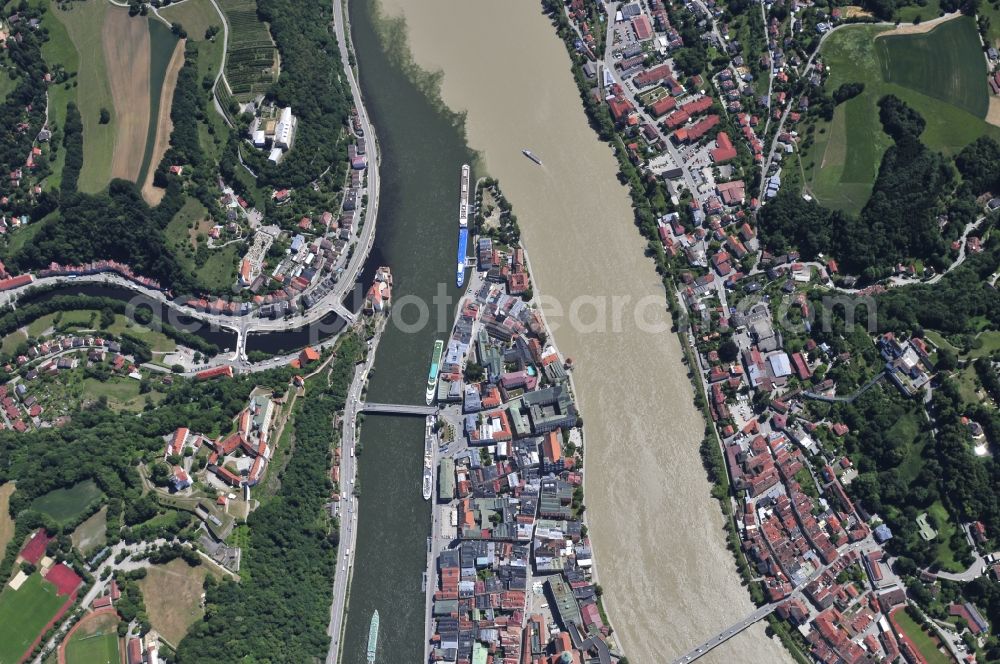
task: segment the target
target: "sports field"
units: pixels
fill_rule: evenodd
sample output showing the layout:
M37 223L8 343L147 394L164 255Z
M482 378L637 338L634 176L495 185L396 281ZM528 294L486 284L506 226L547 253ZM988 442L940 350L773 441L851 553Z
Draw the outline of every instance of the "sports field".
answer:
M67 597L57 595L55 586L44 580L38 572L30 576L16 592L5 585L0 593L0 664L17 664L44 628L66 601Z
M830 94L844 83L864 82L864 93L836 107L832 122L817 122L813 145L801 155L807 191L824 205L853 212L859 211L867 201L883 155L892 141L881 129L877 101L884 96L892 93L920 112L928 124L921 138L932 149L952 155L983 133L1000 138L1000 129L984 122L989 101L985 81L985 62L978 48L978 38L974 19L962 17L941 24L925 34L878 36L888 29L880 26L860 26L841 29L823 43L822 58L830 72L825 88Z
M87 511L89 507L103 495L101 491L91 479L77 484L70 488L54 490L35 499L30 505L31 509L47 514L57 521L62 523L71 521Z
M931 636L926 632L902 608L892 613L892 620L896 625L913 643L916 648L929 664L949 664L953 661L939 649L937 639Z
M79 625L65 648L66 664L116 664L120 663L119 644L117 633L118 618L113 614L99 614L84 618Z

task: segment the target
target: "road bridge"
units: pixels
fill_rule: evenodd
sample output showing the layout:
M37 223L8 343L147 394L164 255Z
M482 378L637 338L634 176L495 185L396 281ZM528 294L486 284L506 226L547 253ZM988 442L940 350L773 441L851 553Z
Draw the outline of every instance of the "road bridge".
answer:
M361 402L357 410L360 412L393 414L400 415L416 415L425 416L437 414L438 408L434 406L377 403Z
M730 639L771 614L778 608L781 602L775 602L759 608L739 622L735 623L724 629L688 653L674 660L672 664L687 664L700 658L716 647L724 643Z

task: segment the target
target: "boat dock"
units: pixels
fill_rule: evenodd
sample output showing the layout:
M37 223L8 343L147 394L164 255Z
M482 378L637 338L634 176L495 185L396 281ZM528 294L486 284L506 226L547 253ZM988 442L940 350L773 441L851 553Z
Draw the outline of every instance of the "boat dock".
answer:
M470 168L468 164L464 164L462 167L460 203L459 214L459 225L463 228L467 227L468 223L470 178Z
M459 237L457 257L456 285L460 288L464 285L466 268L468 233L469 194L470 182L470 168L468 164L463 164L462 169L459 214Z
M425 432L425 443L422 478L422 495L424 500L430 500L433 492L433 476L434 454L434 446L436 437L434 431L436 420L436 416L430 415L426 417Z

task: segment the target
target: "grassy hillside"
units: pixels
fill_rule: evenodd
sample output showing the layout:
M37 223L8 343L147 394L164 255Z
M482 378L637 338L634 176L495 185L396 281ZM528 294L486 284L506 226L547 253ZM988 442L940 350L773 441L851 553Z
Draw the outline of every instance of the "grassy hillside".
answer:
M885 35L875 40L884 81L900 85L961 108L980 118L985 118L988 108L988 88L983 82L986 73L986 66L972 19L962 18L941 24L928 33L902 36Z
M865 84L864 93L838 106L830 123L818 121L813 143L802 155L806 191L827 207L856 212L867 202L883 154L892 141L881 130L877 105L879 98L892 93L922 114L928 124L920 139L930 148L952 155L980 135L989 134L1000 139L1000 129L984 122L988 100L985 82L985 63L979 51L975 23L971 18L962 17L940 25L927 34L896 36L879 36L887 27L861 26L845 28L832 35L822 46L822 60L829 69L826 91L831 92L844 83L861 82Z

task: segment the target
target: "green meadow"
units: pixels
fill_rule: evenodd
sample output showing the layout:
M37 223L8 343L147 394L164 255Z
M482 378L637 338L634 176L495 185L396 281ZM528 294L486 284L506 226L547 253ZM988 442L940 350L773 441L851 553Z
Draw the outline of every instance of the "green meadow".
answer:
M806 189L821 203L829 207L856 213L867 203L883 155L892 140L882 131L877 104L884 95L893 94L921 113L928 124L921 138L928 147L951 156L980 135L989 134L1000 139L1000 129L984 122L989 102L985 61L981 53L974 19L961 17L941 24L925 34L879 36L889 29L883 26L853 26L834 33L822 46L821 57L830 74L825 86L829 94L845 83L862 82L866 86L862 94L838 106L831 122L817 122L813 143L802 155Z

